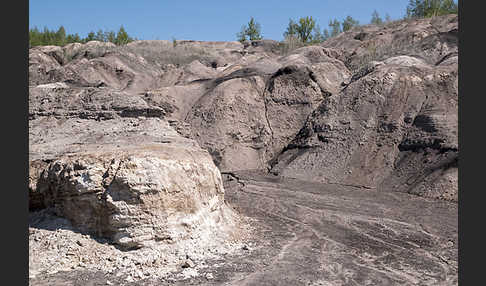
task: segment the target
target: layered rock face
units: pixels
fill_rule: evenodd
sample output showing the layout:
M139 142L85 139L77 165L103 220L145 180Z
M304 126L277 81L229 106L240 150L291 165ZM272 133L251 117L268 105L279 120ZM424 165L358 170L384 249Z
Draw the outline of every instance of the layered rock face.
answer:
M457 16L450 15L431 19L395 22L381 27L371 25L355 28L323 43L324 47L338 50L336 57L345 63L354 74L342 85L342 89L323 100L307 119L299 133L287 147L285 151L276 158L272 166L272 171L283 176L388 191L402 191L428 197L457 201L458 131L457 109L458 105L457 27Z
M278 41L264 40L251 42L137 41L121 46L95 41L58 47L36 47L29 50L29 276L54 286L52 274L61 270L85 280L86 271L98 277L96 282L120 284L141 280L140 284L172 284L171 275L187 284L216 283L208 269L220 269L218 283L273 283L276 277L289 276L281 284L349 283L442 283L454 285L457 280L457 204L458 192L458 95L458 17L450 15L426 19L398 21L379 26L359 26L322 43L293 50ZM391 192L403 192L435 199L425 200Z
M31 137L30 160L31 178L31 192L30 208L35 209L52 207L59 216L67 218L81 231L108 238L121 247L130 249L149 245L157 241L173 242L203 235L224 236L234 225L234 214L224 203L224 191L219 171L213 163L209 154L192 141L181 137L165 122L159 119L122 119L115 122L72 119L63 120L50 117L31 121L30 129ZM46 135L50 140L45 142Z
M353 80L339 94L331 96L322 101L309 117L306 123L294 140L278 158L272 170L284 176L302 178L306 180L353 185L365 188L381 188L385 190L402 190L434 197L456 200L457 188L450 188L457 180L450 182L449 188L441 184L442 174L447 175L449 180L457 166L457 67L429 67L425 63L409 65L405 56L399 59L391 58L388 64L376 63L365 76Z
M318 46L310 46L283 53L282 45L273 41L257 41L247 44L234 42L160 41L138 41L122 47L96 42L55 47L36 47L29 50L30 182L30 205L33 210L50 206L87 231L109 237L124 247L138 247L146 242L188 235L190 226L174 226L174 221L192 221L192 225L205 225L199 221L209 219L208 224L225 221L225 207L219 172L254 169L267 170L279 176L383 190L407 192L429 197L457 201L457 131L457 16L443 16L438 18L395 22L382 26L361 26L331 39ZM83 215L76 213L77 208L85 210Z
M306 47L295 51L295 54L275 59L267 58L266 54L257 62L210 81L206 85L206 91L191 108L185 119L190 125L193 137L212 154L218 167L223 171L256 169L267 169L271 160L291 141L298 132L308 116L324 98L334 92L342 81L348 78L350 74L342 63L326 55L326 49L318 47Z
M163 87L174 74L177 81L188 82L217 70L195 61L180 68L170 64L162 66L156 60L147 56L144 43L136 42L121 48L106 43L90 42L84 45L73 44L62 47L36 47L29 51L29 120L30 159L29 182L29 208L34 211L46 208L54 210L56 215L67 218L79 231L108 239L122 249L132 249L162 243L174 243L190 239L200 243L222 241L232 236L237 227L237 216L224 202L224 191L220 174L207 151L201 149L195 141L182 137L171 127L166 119L167 115L179 111L176 106L165 102L159 103L151 99L147 92L155 87ZM163 42L158 46L167 49L169 43ZM175 55L183 56L184 49ZM181 76L175 73L182 69ZM193 52L202 50L193 48ZM140 52L134 55L133 50Z

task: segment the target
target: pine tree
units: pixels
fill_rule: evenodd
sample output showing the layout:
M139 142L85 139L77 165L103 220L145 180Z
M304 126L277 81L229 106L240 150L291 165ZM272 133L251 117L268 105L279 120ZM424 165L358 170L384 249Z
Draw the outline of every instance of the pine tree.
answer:
M55 35L55 45L58 45L63 46L66 42L66 34L65 30L63 26L60 26L58 30Z
M284 38L293 37L297 37L297 28L298 24L292 19L289 19L289 22L286 30L283 35L284 35Z
M35 28L29 30L29 43L30 47L37 46L42 44L41 37L41 33L36 26Z
M321 31L320 26L317 24L316 24L313 30L312 38L311 42L314 43L319 43L323 42L326 39Z
M261 32L261 28L260 24L255 21L253 17L251 17L251 18L247 25L242 26L241 31L236 34L237 38L238 41L243 42L247 40L247 38L251 41L257 40L261 40L262 39Z
M105 31L104 34L104 38L105 38L107 42L115 43L116 37L116 36L115 32L111 31Z
M326 29L324 29L323 34L323 39L324 41L328 39L329 37L330 39L330 35L328 30Z
M336 19L333 20L329 22L329 26L331 30L331 37L332 37L336 36L342 32L341 29L341 23Z
M67 35L66 39L66 43L68 44L73 43L75 42L74 37L75 36L70 34L68 35Z
M297 23L293 19L289 19L289 23L286 30L283 35L287 39L294 39L301 42L305 44L310 43L322 42L324 37L320 31L320 27L316 23L312 16L301 17Z
M457 14L458 12L458 5L452 0L443 0L441 4L441 9L440 7L441 13L442 15L447 14Z
M379 25L383 24L383 21L376 10L374 10L373 14L372 12L371 24Z
M127 43L134 40L126 32L122 26L117 36L113 31L106 31L104 32L100 29L96 34L93 32L88 33L87 38L82 38L77 34L67 34L65 28L61 25L56 32L56 30L50 30L46 27L41 31L36 27L29 29L29 45L30 47L42 45L55 45L62 46L67 44L76 42L83 43L94 40L103 41L108 41L121 44Z
M308 17L307 15L307 17L299 19L299 23L296 27L297 31L297 34L299 38L303 43L307 43L311 41L312 41L312 32L314 29L315 25L315 21L312 17L312 16Z
M246 25L243 25L240 31L240 32L237 33L237 40L240 42L245 42L247 40L246 33Z
M98 41L104 42L106 41L104 32L100 29L99 29L95 36L95 40Z
M90 32L89 32L87 36L84 40L84 42L87 42L95 40L96 36L94 32L92 31Z
M261 28L260 24L255 21L253 17L252 17L249 22L246 30L246 34L249 38L252 41L256 40L260 40L262 39L261 32Z
M458 13L458 7L456 3L452 0L409 0L407 7L406 13L408 18L417 18L432 17L437 16L454 13Z
M50 31L47 27L44 27L44 29L41 35L41 44L44 45L51 45L53 41L52 33Z
M342 27L342 31L344 32L350 30L350 29L359 25L359 22L351 17L352 16L348 16L343 20Z
M123 45L128 43L133 40L128 36L128 34L125 30L123 26L121 26L118 32L114 41L115 44L119 45Z

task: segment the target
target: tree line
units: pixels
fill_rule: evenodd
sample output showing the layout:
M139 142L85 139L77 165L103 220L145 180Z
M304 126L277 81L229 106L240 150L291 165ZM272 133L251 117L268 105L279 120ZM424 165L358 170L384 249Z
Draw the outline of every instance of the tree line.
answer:
M93 40L105 42L111 42L117 45L122 45L135 40L135 39L129 36L123 26L119 28L118 32L98 30L96 33L92 31L84 38L80 37L78 33L72 34L66 34L66 29L61 25L56 32L56 30L50 30L46 27L41 31L36 27L29 29L29 43L30 47L44 45L50 45L63 46L70 43L85 43Z
M290 19L287 28L283 35L286 40L297 40L303 43L310 43L310 44L322 42L331 37L333 37L354 27L359 26L359 21L348 15L342 22L336 19L329 21L329 30L326 28L322 30L311 15L310 17L302 17L297 21ZM237 40L243 42L248 40L252 41L262 39L261 32L261 25L252 17L248 23L248 24L242 27L240 32L237 33ZM380 24L391 21L390 16L386 15L385 21L381 18L376 10L373 13L371 21L372 24Z
M360 25L359 21L348 15L342 22L336 19L330 20L328 25L329 29L321 29L312 16L308 17L302 17L297 21L290 19L287 28L283 34L285 41L289 42L296 41L305 44L311 44L320 43L331 37L334 37L341 33ZM458 5L452 0L409 0L409 4L407 5L405 18L424 18L438 16L448 14L458 14ZM252 17L248 23L242 27L240 32L237 33L237 40L241 42L249 40L258 40L262 39L261 30L261 25ZM371 16L370 24L380 25L391 22L391 18L387 13L384 20L381 18L378 12L374 10Z
M287 28L283 34L285 41L292 41L304 44L313 44L322 42L341 33L360 25L359 21L348 15L342 22L336 19L329 21L328 25L329 29L321 29L312 16L308 17L302 17L297 20L290 19ZM67 34L64 27L60 26L58 30L50 30L46 27L41 31L36 27L29 29L29 43L30 47L42 45L53 45L62 46L71 43L85 43L93 40L105 42L111 42L117 45L122 45L137 39L128 35L123 26L119 28L118 32L98 30L95 34L92 30L84 39L77 34ZM406 10L405 18L420 18L431 17L454 13L458 14L458 5L452 0L409 0ZM236 36L238 41L243 42L249 40L262 40L261 25L252 17L248 23L242 27ZM383 20L376 10L372 13L370 23L380 25L391 21L390 15L386 14Z

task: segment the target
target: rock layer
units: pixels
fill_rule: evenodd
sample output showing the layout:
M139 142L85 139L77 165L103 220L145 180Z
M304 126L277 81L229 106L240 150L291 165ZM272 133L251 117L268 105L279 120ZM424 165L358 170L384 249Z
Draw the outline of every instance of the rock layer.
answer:
M31 258L32 276L42 272L40 280L50 281L46 270L67 265L129 274L125 281L144 278L139 270L183 273L197 276L203 261L212 255L215 269L227 269L218 279L240 283L271 282L282 274L289 274L281 284L316 283L371 283L454 284L457 279L457 225L456 215L458 161L457 114L458 90L458 17L448 15L429 19L401 20L378 26L368 25L354 28L320 44L291 50L282 43L266 40L249 42L137 41L121 46L93 41L85 44L70 44L63 47L36 47L29 50L29 205L31 212L31 253L47 251ZM216 258L214 254L233 248L227 243L248 235L240 216L225 202L221 171L231 183L231 205L258 220L265 241L252 255L248 244L238 249L249 263L237 263L238 258ZM89 247L94 254L69 243L60 258L49 244L54 237L77 237L82 248L87 234L96 239ZM96 261L111 256L129 257L102 263L99 269ZM434 199L425 199L392 192L405 192ZM115 244L119 249L111 249L105 242ZM97 249L108 255L99 258ZM318 271L308 271L312 264Z
M180 41L137 41L124 47L94 42L57 47L39 47L30 50L30 118L53 116L60 118L82 118L100 120L142 116L167 119L181 135L195 140L210 153L216 165L224 172L249 169L269 169L284 176L388 190L396 190L440 198L457 199L457 193L452 186L457 181L454 161L458 153L457 134L457 17L449 15L430 19L396 21L382 26L369 25L358 27L330 39L319 46L308 46L279 55L280 44L270 41L257 41L253 43ZM162 51L178 61L164 59Z
M457 66L443 66L435 67L422 63L417 66L413 60L403 56L398 59L390 58L386 64L378 63L362 77L353 79L340 93L326 98L314 111L298 134L283 153L276 159L272 171L284 176L329 183L336 183L371 188L392 189L430 196L457 200L457 188L450 188L436 181L443 180L441 173L450 177L456 173L447 169L456 167L458 147L457 138ZM414 157L421 157L428 162L412 163ZM452 179L451 184L458 179ZM450 193L443 196L443 192Z
M145 116L166 119L182 135L195 140L210 153L216 166L225 172L249 169L272 169L273 173L289 177L383 189L387 191L403 191L426 196L457 200L456 182L457 140L457 17L449 15L432 19L398 21L381 26L370 25L358 27L326 41L320 46L307 46L279 56L279 44L271 41L260 41L243 45L238 43L183 41L138 41L121 48L94 42L83 45L74 44L63 47L39 47L30 50L30 117L82 118L100 120ZM170 64L156 51L165 51L179 61Z
M58 215L69 219L73 225L81 231L110 239L122 248L136 248L149 245L157 241L176 241L203 236L207 239L212 236L224 236L229 234L234 226L234 213L224 203L224 190L222 186L221 175L206 151L202 150L191 140L182 138L165 122L158 119L105 121L101 124L91 120L58 120L54 118L42 118L42 123L37 120L31 121L31 209L53 208ZM49 129L50 142L43 142L44 128L48 125L55 128ZM91 130L86 134L76 134L79 129Z

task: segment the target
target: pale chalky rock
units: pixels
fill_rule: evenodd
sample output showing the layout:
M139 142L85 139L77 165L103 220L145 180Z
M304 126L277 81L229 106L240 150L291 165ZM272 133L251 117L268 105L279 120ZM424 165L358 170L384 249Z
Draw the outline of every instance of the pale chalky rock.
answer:
M90 120L69 120L62 123L55 119L50 119L59 124L58 130L51 130L53 140L44 144L32 144L31 207L53 207L58 215L69 219L75 227L84 232L111 239L114 243L127 248L137 248L158 241L173 242L194 236L207 235L223 236L227 229L232 227L234 213L224 204L224 191L220 174L209 154L191 140L180 137L163 121L158 119L137 120L137 124L142 128L150 126L157 129L144 135L135 133L138 126L130 128L126 126L136 120L106 121L98 124ZM84 142L75 136L64 136L76 129L76 126L94 131ZM118 133L112 129L121 130L130 134ZM71 144L79 146L77 150L71 148ZM55 145L56 139L61 141L59 145ZM36 127L32 126L32 132L36 132ZM50 158L46 159L46 154L52 154ZM106 144L110 140L114 145ZM43 126L49 126L44 122Z

